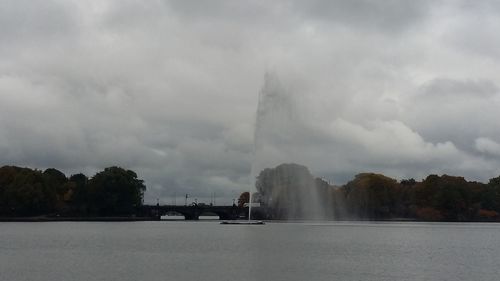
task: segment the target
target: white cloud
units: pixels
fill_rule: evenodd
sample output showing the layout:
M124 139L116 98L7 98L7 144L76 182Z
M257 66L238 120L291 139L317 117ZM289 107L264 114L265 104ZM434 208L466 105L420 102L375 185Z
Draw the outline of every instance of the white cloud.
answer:
M487 154L494 156L500 156L500 143L494 141L488 138L480 137L482 138L477 138L475 141L475 147L479 152Z

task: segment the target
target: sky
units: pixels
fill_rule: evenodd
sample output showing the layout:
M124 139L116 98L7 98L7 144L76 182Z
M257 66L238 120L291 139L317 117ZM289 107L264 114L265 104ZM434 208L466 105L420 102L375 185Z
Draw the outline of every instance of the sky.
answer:
M184 193L205 203L215 194L218 204L230 204L241 192L250 189L258 170L287 162L294 162L308 166L312 173L338 185L344 184L360 172L378 172L397 179L412 178L419 180L430 174L462 175L467 179L486 182L500 174L499 78L500 68L500 5L498 1L372 1L366 0L258 1L171 1L149 0L52 1L0 0L0 165L16 165L42 169L54 166L68 175L81 172L91 176L105 167L116 165L136 171L147 185L146 202L183 203Z

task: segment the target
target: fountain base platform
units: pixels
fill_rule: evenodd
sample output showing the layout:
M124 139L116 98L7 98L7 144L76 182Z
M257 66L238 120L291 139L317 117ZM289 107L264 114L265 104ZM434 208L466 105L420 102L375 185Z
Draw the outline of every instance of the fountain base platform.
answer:
M262 221L224 221L219 224L230 225L263 225L266 224Z

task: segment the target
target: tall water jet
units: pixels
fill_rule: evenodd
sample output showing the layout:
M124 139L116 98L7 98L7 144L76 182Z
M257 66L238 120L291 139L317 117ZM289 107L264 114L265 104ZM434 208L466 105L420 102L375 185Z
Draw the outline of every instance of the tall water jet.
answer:
M270 208L286 209L286 218L309 219L323 219L325 214L322 201L319 197L316 181L305 166L291 164L279 165L285 163L302 163L301 155L305 146L310 145L307 140L307 135L309 131L307 124L301 117L295 93L283 85L275 74L265 73L264 84L259 94L256 118L254 141L254 157L251 176L254 181L259 176L259 186L254 185L260 193L260 201ZM277 173L272 183L261 180L272 171ZM251 212L252 192L250 192L249 215ZM262 183L271 185L263 188ZM268 169L276 166L276 171ZM267 187L271 187L270 191Z

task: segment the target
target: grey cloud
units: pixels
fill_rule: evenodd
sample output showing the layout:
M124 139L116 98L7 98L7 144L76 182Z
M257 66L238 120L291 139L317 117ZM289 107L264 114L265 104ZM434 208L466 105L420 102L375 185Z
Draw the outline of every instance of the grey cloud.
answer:
M73 6L69 3L64 4L56 1L22 1L3 1L1 5L0 14L0 37L3 41L0 45L0 52L7 56L11 56L16 52L24 51L24 49L33 47L43 44L52 44L55 48L59 42L73 36L72 34L78 31L77 27L78 23L77 15L72 10ZM18 44L22 41L22 45Z
M498 107L500 103L498 92L498 88L492 80L462 80L437 78L419 87L415 95L409 97L405 104L404 120L417 131L430 141L439 142L451 140L459 147L471 153L475 152L474 142L478 135L488 132L496 137L500 137L500 130L496 125L498 117Z
M378 1L366 0L344 1L331 1L315 0L313 1L295 1L296 10L300 11L313 21L318 19L332 22L342 24L347 27L354 27L371 30L376 29L383 33L386 32L397 32L402 31L412 26L425 18L429 12L432 5L435 6L439 4L437 1Z
M267 1L233 1L229 0L215 1L202 1L194 2L178 0L173 0L164 2L179 14L186 18L197 21L204 21L208 19L215 20L228 20L240 22L257 22L261 19L265 18L277 10L285 8L287 5L279 2L271 3Z
M459 20L449 20L448 25L448 29L443 32L443 39L448 43L451 48L464 51L469 55L478 56L478 59L500 59L500 41L497 35L498 32L497 27L500 23L499 17L500 13L500 4L496 1L460 1L458 5L452 5L443 16L453 18L455 14L460 14Z
M461 80L442 78L436 78L431 81L422 87L421 93L422 97L417 98L432 98L447 99L476 98L490 98L498 93L499 89L495 83L489 80Z

